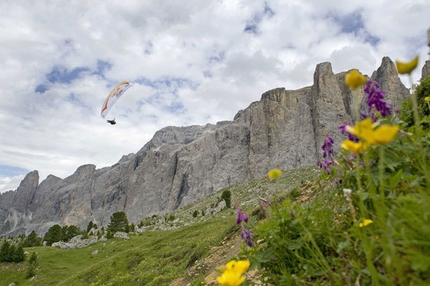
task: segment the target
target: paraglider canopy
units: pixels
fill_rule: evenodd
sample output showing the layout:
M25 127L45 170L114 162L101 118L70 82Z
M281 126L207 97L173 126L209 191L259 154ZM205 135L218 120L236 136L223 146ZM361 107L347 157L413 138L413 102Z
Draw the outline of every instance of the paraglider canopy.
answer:
M102 106L101 111L101 118L105 118L107 114L108 114L112 107L116 102L122 95L131 85L129 81L124 80L117 84L108 95L105 100ZM113 124L110 122L109 122L109 123Z

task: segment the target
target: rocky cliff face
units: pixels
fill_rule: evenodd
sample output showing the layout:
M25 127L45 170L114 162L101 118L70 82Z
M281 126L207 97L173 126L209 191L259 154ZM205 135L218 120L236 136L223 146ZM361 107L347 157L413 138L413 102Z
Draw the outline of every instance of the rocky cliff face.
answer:
M15 234L34 230L43 235L52 224L76 225L84 229L91 220L99 225L107 225L112 214L118 211L125 211L130 222L137 222L150 215L168 212L190 203L229 185L263 176L272 168L277 167L285 170L302 166L315 165L321 153L321 146L327 134L331 134L338 143L344 139L338 130L339 126L347 121L353 122L352 95L344 83L345 72L334 74L330 63L322 63L316 67L313 85L297 90L274 89L263 94L260 101L251 103L249 107L238 112L233 120L203 126L167 127L159 130L149 142L135 154L126 155L115 165L98 170L94 165L81 166L69 177L62 179L51 175L39 184L38 171L33 171L27 175L17 190L0 194L0 234ZM400 81L393 63L389 58L384 58L380 67L371 77L380 83L386 92L386 99L396 105L398 101L407 97L409 92Z
M430 60L427 60L424 65L422 69L422 75L420 80L423 80L426 76L430 75Z

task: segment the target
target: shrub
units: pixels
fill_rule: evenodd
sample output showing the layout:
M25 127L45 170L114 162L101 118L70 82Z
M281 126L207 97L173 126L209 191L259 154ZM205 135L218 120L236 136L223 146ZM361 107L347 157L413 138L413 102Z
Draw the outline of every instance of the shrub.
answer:
M198 215L198 212L199 211L195 210L192 215L195 219Z
M78 227L74 225L69 225L71 226L64 225L66 226L63 226L61 234L62 236L62 241L66 242L73 238L74 237L82 233L82 232Z
M416 98L419 118L421 119L420 125L425 129L429 129L430 125L430 119L429 121L430 111L430 102L424 99L430 96L430 77L429 75L425 77L415 89L413 95ZM415 122L413 114L413 101L412 103L413 96L403 101L401 108L401 112L399 117L405 124L405 128L409 128L414 126Z
M29 263L31 265L37 265L37 258L38 258L36 253L34 252L32 252L31 256L30 254Z
M23 248L20 244L15 250L12 256L12 261L16 263L21 262L25 260L25 256Z
M10 250L10 246L11 246L8 240L5 239L2 244L0 250L0 262L9 262L11 259Z
M50 228L46 234L45 233L44 239L47 243L47 245L51 246L53 242L58 242L62 240L62 228L60 225L56 224L51 227Z
M86 228L87 232L88 232L92 229L94 225L93 221L90 221L87 226L87 230Z
M25 239L23 245L25 247L29 247L40 246L42 242L42 238L38 236L37 235L35 231L33 230Z
M28 262L28 266L26 272L26 276L24 276L28 279L35 276L36 274L37 267L38 263L37 258L37 254L34 252L33 251L30 257Z
M221 197L226 203L226 208L231 208L231 192L229 190L225 190L224 192L223 190Z

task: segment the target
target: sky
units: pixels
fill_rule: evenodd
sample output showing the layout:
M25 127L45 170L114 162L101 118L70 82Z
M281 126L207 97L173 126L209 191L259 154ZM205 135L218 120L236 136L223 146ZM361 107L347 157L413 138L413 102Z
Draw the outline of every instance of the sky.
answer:
M34 170L38 170L41 183L50 173L62 179L72 175L80 165L95 164L98 169L116 164L124 154L137 153L162 127L214 124L219 121L232 120L238 111L259 100L263 92L279 87L293 90L312 85L316 64L330 62L335 73L357 68L364 74L370 75L379 67L384 56L388 56L393 60L409 61L416 55L420 56L419 68L412 75L417 81L421 75L421 67L428 58L427 31L430 26L430 0L381 1L322 0L190 0L186 1L112 0L77 0L65 1L1 0L0 8L0 192L16 189L25 175ZM110 110L107 119L116 118L117 125L110 125L100 115L102 103L113 87L122 80L128 80L132 85Z

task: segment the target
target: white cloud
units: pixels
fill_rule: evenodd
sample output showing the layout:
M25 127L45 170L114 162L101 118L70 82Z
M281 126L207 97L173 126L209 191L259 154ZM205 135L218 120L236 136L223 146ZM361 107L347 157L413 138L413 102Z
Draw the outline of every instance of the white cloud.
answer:
M0 107L0 165L21 168L21 174L10 174L0 167L0 192L17 187L26 170L39 170L42 181L49 173L63 178L70 175L82 164L93 163L99 168L115 164L123 155L137 151L160 129L169 125L181 126L212 123L222 120L232 120L237 111L260 99L262 93L277 86L295 89L311 84L315 67L318 63L331 61L335 73L356 67L368 74L377 69L384 55L394 59L408 60L418 52L422 64L427 57L426 30L430 23L426 20L430 10L428 1L404 1L395 4L390 1L272 1L216 0L208 1L149 1L127 0L120 3L116 1L86 1L60 2L20 0L0 2L0 66L0 91L2 103ZM114 107L111 114L119 123L115 126L107 125L99 115L102 102L113 86L125 78L134 84ZM419 79L419 70L412 75Z
M0 176L0 190L2 190L2 192L11 190L15 190L21 181L22 180L23 180L25 176L23 175L17 175L19 176L7 177Z

